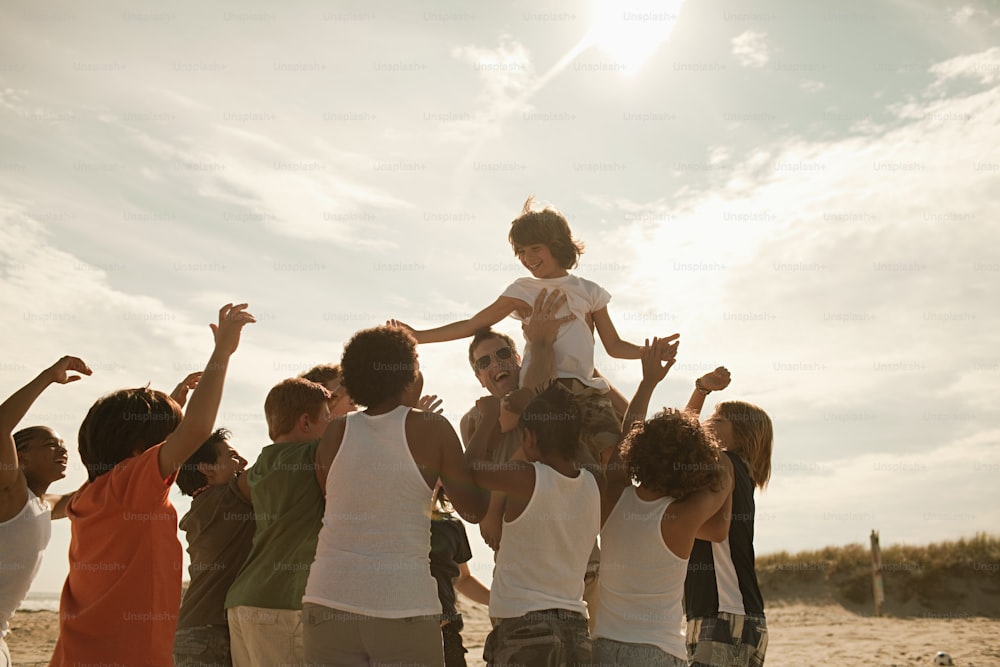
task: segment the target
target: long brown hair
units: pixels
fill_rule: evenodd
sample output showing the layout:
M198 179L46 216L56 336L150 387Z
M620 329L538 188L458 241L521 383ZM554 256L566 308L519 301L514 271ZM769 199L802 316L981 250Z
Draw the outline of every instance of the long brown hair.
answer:
M773 440L773 428L771 420L765 411L756 405L741 401L726 401L718 404L717 409L719 414L729 420L732 426L734 438L739 449L735 451L743 456L748 462L750 476L756 486L762 489L767 486L771 473L771 463Z

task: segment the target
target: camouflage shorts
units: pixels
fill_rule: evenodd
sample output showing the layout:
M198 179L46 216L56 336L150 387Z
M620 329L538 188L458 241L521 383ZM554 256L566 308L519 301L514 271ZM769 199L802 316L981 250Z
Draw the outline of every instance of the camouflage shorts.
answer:
M531 612L518 618L500 619L486 640L483 657L489 667L590 667L592 663L592 652L587 621L581 614L559 609Z
M763 667L768 640L765 617L757 615L741 615L722 612L713 617L689 619L686 633L689 664L693 667Z
M595 463L600 461L600 452L617 444L621 435L621 419L614 410L608 392L601 392L597 389L585 385L577 379L560 378L558 384L572 393L581 419L581 429L580 438L581 450L593 459L583 463Z

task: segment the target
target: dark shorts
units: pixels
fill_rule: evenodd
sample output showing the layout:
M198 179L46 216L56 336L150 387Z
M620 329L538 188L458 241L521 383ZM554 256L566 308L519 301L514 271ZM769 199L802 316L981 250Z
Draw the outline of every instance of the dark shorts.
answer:
M187 628L180 628L176 631L173 652L173 656L175 667L232 667L232 661L230 649L230 636L228 626L216 625Z
M442 633L445 663L445 667L467 667L465 656L467 652L463 644L463 639L461 634L464 624L461 614L455 614L455 618L452 618L448 624L442 626Z
M566 610L555 609L532 612L518 618L500 619L485 641L484 659L489 667L590 667L592 663L592 650L587 621L582 614Z
M768 639L765 617L758 615L740 615L721 612L714 617L689 619L686 632L689 666L694 667L763 667Z

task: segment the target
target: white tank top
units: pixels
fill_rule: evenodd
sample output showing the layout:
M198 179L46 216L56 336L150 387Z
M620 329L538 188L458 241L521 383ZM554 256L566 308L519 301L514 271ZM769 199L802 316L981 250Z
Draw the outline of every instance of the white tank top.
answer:
M405 433L405 421L410 408L400 406L387 413L371 417L360 411L348 415L342 442L331 466L326 482L326 506L315 559L311 567L303 601L354 613L381 618L399 618L442 614L436 584L430 573L429 558L432 493L411 455Z
M635 487L629 486L623 492L601 531L601 554L600 591L594 636L627 643L651 644L684 661L687 657L683 627L682 599L687 571L687 560L676 556L664 543L661 530L661 519L674 498L667 497L645 502L637 496Z
M592 474L582 469L575 479L567 477L544 464L535 462L535 489L522 514L513 521L504 523L500 549L497 553L489 607L490 616L497 618L515 618L532 611L551 609L565 609L587 615L587 609L582 597L587 566L600 526L600 495L597 483Z
M48 503L27 489L28 498L24 506L16 516L0 524L0 637L6 636L9 629L9 619L27 594L41 564L42 556L51 536L51 509Z

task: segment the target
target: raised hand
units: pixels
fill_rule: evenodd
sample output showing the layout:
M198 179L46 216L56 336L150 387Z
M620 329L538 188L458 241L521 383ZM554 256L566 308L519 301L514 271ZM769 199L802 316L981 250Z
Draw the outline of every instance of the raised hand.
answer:
M572 312L560 318L557 314L562 306L567 302L566 294L557 289L548 294L548 289L542 289L537 296L533 305L531 317L526 320L522 326L524 335L527 340L550 344L554 343L561 325L577 318Z
M676 335L663 339L654 337L652 343L646 339L640 353L643 375L643 379L657 384L664 378L676 361L676 356L679 343Z
M731 374L725 367L721 366L702 376L698 380L700 385L704 390L713 391L719 391L728 387L731 381Z
M54 383L65 384L80 380L83 375L92 375L92 371L82 359L72 356L63 356L45 372L49 375L49 380ZM70 373L80 373L82 375L72 374Z
M209 324L215 337L216 351L230 355L237 349L243 327L247 324L256 322L255 316L246 311L248 304L244 303L235 305L230 303L222 307L219 311L219 324Z
M170 395L182 408L185 404L187 399L188 392L195 388L202 375L202 371L197 371L186 376L174 389Z
M663 341L666 343L673 343L671 345L661 348L661 353L660 360L664 362L671 362L676 357L677 349L679 345L679 334L676 333L664 338L654 338L653 341Z

